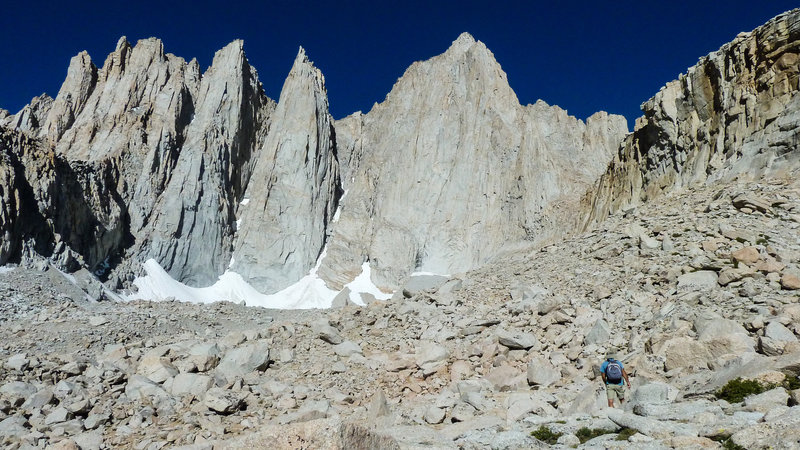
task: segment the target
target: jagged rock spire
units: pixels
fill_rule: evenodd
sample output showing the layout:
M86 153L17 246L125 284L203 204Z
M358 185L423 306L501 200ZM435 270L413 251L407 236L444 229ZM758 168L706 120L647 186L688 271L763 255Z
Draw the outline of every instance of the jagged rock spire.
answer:
M339 176L327 97L322 74L309 60L301 46L284 84L274 115L270 132L262 148L246 193L249 203L242 206L241 222L231 268L263 292L276 292L297 281L309 271L322 251L325 241L328 224L332 221L339 187Z

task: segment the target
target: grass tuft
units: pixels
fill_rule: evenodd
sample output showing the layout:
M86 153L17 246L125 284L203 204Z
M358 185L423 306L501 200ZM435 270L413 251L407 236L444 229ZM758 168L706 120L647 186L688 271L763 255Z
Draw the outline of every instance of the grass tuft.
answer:
M710 439L721 444L723 449L728 450L748 450L742 446L737 444L731 439L731 435L726 433L722 433L720 434L707 437Z
M578 429L575 434L579 439L582 444L601 435L610 434L614 432L609 430L601 429L592 429L585 427Z
M563 434L561 433L556 433L552 431L548 428L542 424L538 429L531 432L530 435L542 442L552 445L556 444L558 440Z
M747 396L763 393L772 387L764 385L755 380L747 380L740 378L731 380L718 390L714 395L719 399L727 400L730 403L741 403Z
M632 436L639 432L638 431L638 430L630 428L622 428L618 433L616 439L616 440L621 441L626 441Z

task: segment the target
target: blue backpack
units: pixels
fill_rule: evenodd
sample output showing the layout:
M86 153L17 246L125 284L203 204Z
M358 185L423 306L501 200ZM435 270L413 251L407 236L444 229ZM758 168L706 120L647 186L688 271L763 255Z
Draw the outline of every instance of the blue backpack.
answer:
M609 359L605 371L607 383L619 384L622 380L622 367L620 363L615 360Z

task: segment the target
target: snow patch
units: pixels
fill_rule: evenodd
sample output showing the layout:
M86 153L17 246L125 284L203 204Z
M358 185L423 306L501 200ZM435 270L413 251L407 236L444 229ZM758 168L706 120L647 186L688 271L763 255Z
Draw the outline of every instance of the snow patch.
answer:
M8 273L14 270L16 268L13 266L0 266L0 274Z
M248 198L244 198L240 203L240 205L245 206L250 202L250 199Z
M339 203L336 210L334 215L333 220L334 223L338 222L341 213L342 205L343 201L347 195L348 191L349 190L345 190L342 196L339 201Z
M379 300L388 300L392 297L392 293L384 293L371 281L371 271L369 262L364 262L362 265L362 272L352 281L345 286L351 291L349 296L350 300L358 305L364 306L364 303L361 298L360 293L367 293L372 295Z
M143 263L147 276L136 278L132 283L138 287L138 292L127 296L127 300L147 300L160 301L171 298L186 302L199 303L210 303L218 301L229 301L250 306L280 309L298 309L329 308L337 292L328 288L316 274L316 267L306 276L294 284L274 294L262 294L246 282L237 272L226 271L213 286L202 288L190 287L173 279L155 260L150 259Z
M292 285L274 294L262 294L246 282L238 273L228 270L212 286L201 288L190 287L174 279L153 259L147 260L143 265L146 276L136 278L133 283L139 290L135 293L123 297L126 301L141 300L161 301L173 298L179 301L204 304L220 301L229 301L250 306L278 309L301 309L330 308L333 300L339 292L329 289L323 280L318 277L317 272L326 254L324 249L313 269L304 277ZM380 300L388 300L393 295L381 292L371 281L369 262L364 262L360 275L346 286L351 290L350 298L355 304L364 305L359 293L368 293Z
M449 277L452 275L447 274L443 274L431 272L422 271L418 271L411 274L410 277L419 276L434 276Z

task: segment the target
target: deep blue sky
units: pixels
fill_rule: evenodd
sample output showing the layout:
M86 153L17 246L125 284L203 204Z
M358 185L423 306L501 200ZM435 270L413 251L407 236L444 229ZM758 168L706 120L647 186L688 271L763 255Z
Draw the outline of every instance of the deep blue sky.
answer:
M131 41L154 36L163 40L166 51L188 59L196 56L205 70L216 51L234 39L243 38L249 62L257 69L267 94L276 100L300 44L326 76L332 115L338 119L357 110L369 111L373 103L382 101L397 79L413 61L427 59L444 51L465 30L487 45L507 73L511 85L524 105L540 99L560 106L581 119L600 109L627 116L630 124L640 115L639 105L706 54L734 38L738 32L752 30L774 16L799 5L794 2L778 0L761 1L749 0L670 2L524 1L341 1L213 2L128 1L120 2L44 2L24 1L5 2L0 17L0 107L15 112L43 91L55 97L66 73L70 57L85 49L99 67L123 34Z

